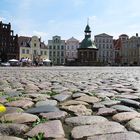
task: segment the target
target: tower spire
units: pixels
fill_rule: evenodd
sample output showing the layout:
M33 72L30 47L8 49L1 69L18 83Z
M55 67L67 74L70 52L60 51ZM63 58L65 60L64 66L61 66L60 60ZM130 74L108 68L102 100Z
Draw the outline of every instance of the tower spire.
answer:
M87 19L87 25L89 25L89 16Z

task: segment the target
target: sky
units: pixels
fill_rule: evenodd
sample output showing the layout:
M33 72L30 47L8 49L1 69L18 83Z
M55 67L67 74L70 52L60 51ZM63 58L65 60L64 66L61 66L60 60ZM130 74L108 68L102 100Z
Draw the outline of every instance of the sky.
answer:
M4 23L8 23L10 22L12 26L12 30L14 30L14 34L18 34L20 36L31 36L36 35L42 38L42 41L45 41L46 45L48 40L52 39L52 36L59 35L62 39L66 40L72 37L72 36L81 41L84 37L84 30L87 23L87 19L89 19L89 24L91 28L92 34L92 39L96 35L103 33L106 33L113 36L115 40L119 35L124 33L132 36L136 34L136 33L140 33L140 0L0 0L0 20Z

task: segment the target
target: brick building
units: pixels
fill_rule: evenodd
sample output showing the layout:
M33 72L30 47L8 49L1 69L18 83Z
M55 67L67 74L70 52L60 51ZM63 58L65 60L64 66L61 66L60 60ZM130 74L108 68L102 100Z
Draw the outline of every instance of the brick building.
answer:
M11 31L11 25L10 23L8 24L1 23L3 22L1 20L0 25L0 58L2 62L5 62L9 60L10 59L19 59L19 52L18 39L18 35L15 35L14 37L14 33L12 29Z

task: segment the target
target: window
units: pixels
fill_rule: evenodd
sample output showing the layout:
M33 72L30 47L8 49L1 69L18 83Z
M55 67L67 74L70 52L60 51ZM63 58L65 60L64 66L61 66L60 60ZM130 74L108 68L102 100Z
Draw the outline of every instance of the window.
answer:
M56 49L56 46L53 46L53 49Z
M58 51L60 48L60 46L57 46Z
M64 59L61 59L61 63L64 63Z
M34 43L34 47L36 47L36 43Z
M108 43L108 39L106 39L107 44Z
M26 53L27 54L29 54L29 50L27 48Z
M50 56L52 56L52 51L49 52Z
M23 42L21 42L21 47L23 44Z
M47 55L47 53L48 52L44 51L44 55Z
M106 54L108 58L109 55L109 52L107 50Z
M37 53L37 51L35 49L34 52L35 56Z
M25 49L22 49L22 53L25 54Z
M74 52L72 52L72 58L74 56Z
M61 47L62 51L64 48L63 44Z
M69 50L69 46L67 46L67 50Z
M57 57L57 64L59 64L59 59Z
M52 49L52 46L49 46L49 49Z
M60 52L58 50L57 55L58 58L60 56Z
M57 55L55 54L57 53L53 52L53 56Z
M107 43L106 46L107 50L109 46L108 45Z
M95 39L97 43L98 41L97 37L96 39Z
M43 51L41 51L41 55L43 55Z
M61 52L61 56L63 57L64 56L64 52Z

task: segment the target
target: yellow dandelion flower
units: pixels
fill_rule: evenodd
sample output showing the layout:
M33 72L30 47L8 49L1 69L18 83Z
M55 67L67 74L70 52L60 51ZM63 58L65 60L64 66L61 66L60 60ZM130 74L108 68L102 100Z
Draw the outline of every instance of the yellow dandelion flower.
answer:
M0 112L5 112L6 111L6 107L4 105L0 104Z

